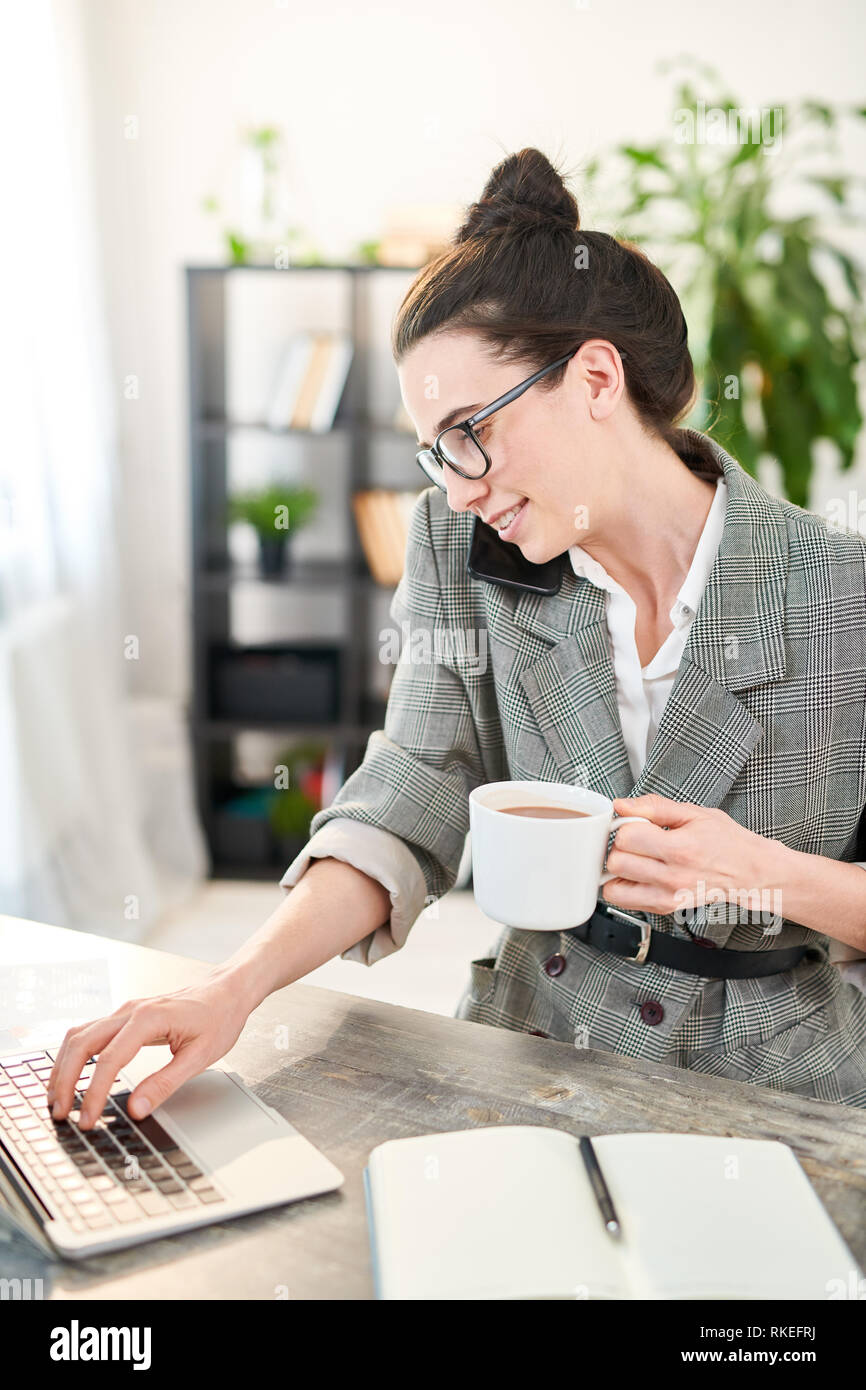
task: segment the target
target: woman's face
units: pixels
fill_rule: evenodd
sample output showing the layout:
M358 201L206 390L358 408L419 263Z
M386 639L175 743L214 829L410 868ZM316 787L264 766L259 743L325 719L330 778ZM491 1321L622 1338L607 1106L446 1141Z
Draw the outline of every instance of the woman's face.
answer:
M492 466L481 479L465 479L446 466L448 505L455 511L472 511L517 546L528 560L540 564L583 542L599 520L596 510L596 479L605 478L606 442L600 422L610 417L625 386L619 353L606 340L592 339L568 362L561 383L551 391L536 384L475 428L490 457ZM422 339L397 368L404 405L416 428L419 445L430 445L444 425L461 422L534 373L531 363L496 364L477 335L464 331L440 332ZM499 519L518 506L520 510L504 527Z

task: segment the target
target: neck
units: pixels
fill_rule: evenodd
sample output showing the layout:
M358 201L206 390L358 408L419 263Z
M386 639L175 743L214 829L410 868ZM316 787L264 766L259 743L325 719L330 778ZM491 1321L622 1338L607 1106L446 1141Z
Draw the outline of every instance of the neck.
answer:
M641 448L637 465L633 453L621 456L620 466L611 470L621 485L611 489L613 500L606 509L603 534L588 537L582 545L630 595L638 606L661 615L666 615L689 570L716 491L716 482L695 475L671 447L660 441Z

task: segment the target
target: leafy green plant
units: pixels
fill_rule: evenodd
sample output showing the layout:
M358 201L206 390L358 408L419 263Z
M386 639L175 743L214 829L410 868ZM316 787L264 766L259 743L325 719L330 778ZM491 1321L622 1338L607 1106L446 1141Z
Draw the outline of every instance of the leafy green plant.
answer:
M318 505L318 493L310 487L275 484L271 484L262 489L242 491L231 495L228 504L228 516L231 521L245 521L251 524L261 537L268 539L292 534L310 520Z
M272 264L281 269L289 265L323 265L328 264L320 250L299 226L282 226L281 171L285 151L282 132L279 127L264 125L240 130L240 140L248 159L251 154L257 162L261 177L261 196L254 221L258 224L258 233L248 226L242 231L237 227L238 209L231 215L220 231L228 261L233 265ZM201 199L202 210L211 215L220 215L221 209L220 200L212 192Z
M311 819L318 809L314 801L299 787L290 787L273 795L268 804L268 815L271 828L274 834L279 837L287 837L307 834Z
M863 346L863 295L866 272L837 237L838 230L859 225L850 194L866 180L839 169L838 129L843 117L864 119L866 108L828 105L811 100L771 107L773 134L749 139L749 109L719 89L712 101L687 78L677 86L671 138L646 145L627 144L589 162L584 174L597 188L609 175L614 189L609 204L622 235L640 245L671 279L683 302L701 395L688 421L708 430L754 475L760 453L777 458L789 500L808 506L813 443L823 437L837 444L842 469L850 468L863 421L858 402L856 370ZM708 111L721 113L713 129L728 139L679 139L687 130L683 117ZM819 210L784 215L774 209L777 194L806 208L819 202ZM689 60L690 70L721 86L717 71ZM664 71L682 60L659 64Z
M327 747L322 741L304 740L283 751L277 762L288 770L290 786L271 794L268 804L268 815L272 831L278 838L307 834L311 818L321 806L322 772Z
M364 264L378 265L381 248L382 243L380 239L372 239L364 241L358 242L355 248L355 254L359 263Z

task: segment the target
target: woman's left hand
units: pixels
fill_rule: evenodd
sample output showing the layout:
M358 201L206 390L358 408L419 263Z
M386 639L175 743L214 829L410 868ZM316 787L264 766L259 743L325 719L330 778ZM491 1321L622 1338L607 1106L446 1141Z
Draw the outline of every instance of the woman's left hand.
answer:
M664 915L718 901L744 900L740 895L758 893L768 885L766 869L770 847L776 843L744 828L723 811L652 794L628 798L617 798L613 803L615 815L645 815L653 824L638 822L618 826L606 863L607 870L617 875L600 889L600 899L614 906Z

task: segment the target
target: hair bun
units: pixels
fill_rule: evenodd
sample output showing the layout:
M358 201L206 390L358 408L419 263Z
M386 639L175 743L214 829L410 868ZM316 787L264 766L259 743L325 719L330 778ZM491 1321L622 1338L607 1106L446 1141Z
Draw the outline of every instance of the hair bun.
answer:
M545 155L535 148L528 147L503 159L491 172L480 199L469 207L464 221L454 238L455 243L495 233L521 232L526 230L565 231L570 234L580 229L578 202L565 186L561 176Z

